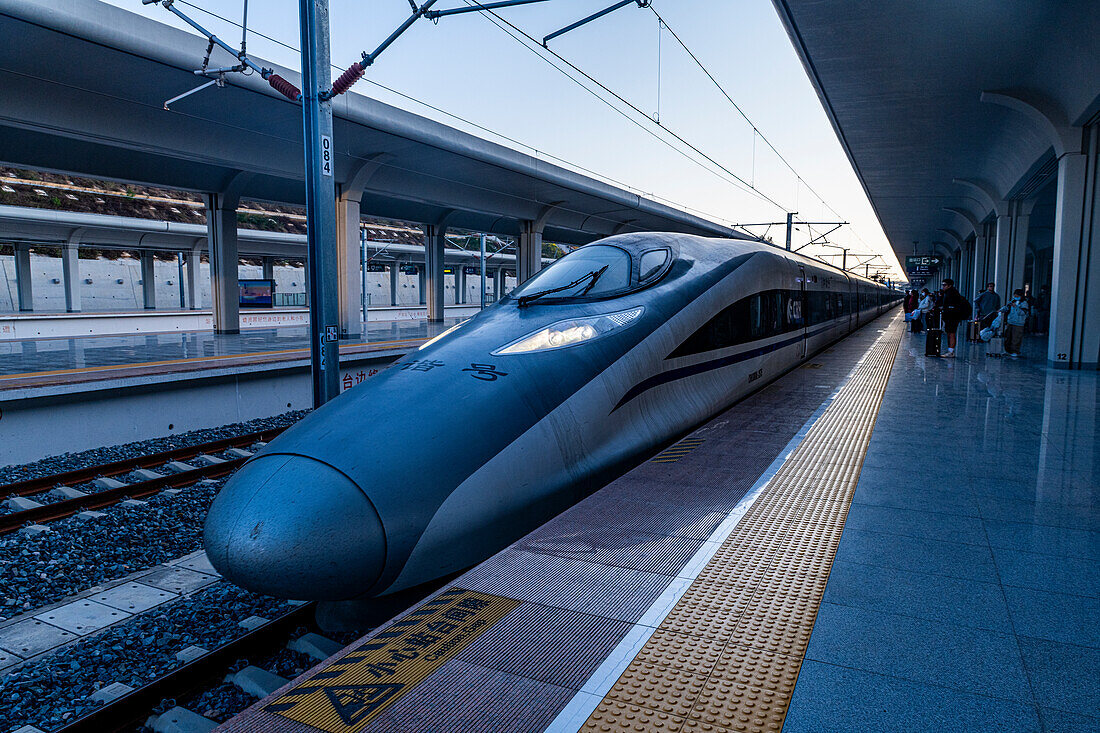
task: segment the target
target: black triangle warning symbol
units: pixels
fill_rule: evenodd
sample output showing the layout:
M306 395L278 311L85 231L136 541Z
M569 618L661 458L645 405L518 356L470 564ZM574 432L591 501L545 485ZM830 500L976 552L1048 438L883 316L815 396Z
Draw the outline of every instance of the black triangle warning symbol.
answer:
M404 685L400 684L380 684L376 685L348 686L325 687L324 691L336 712L344 723L349 726L354 725L375 710L385 705Z

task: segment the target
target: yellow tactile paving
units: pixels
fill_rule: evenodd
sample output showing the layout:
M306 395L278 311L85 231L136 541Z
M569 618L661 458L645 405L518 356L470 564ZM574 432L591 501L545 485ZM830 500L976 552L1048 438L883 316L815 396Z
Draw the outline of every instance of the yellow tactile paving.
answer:
M902 332L901 321L895 318L803 439L586 722L581 731L700 733L780 732L805 653ZM655 460L674 462L695 447L683 441Z
M685 718L674 716L611 699L606 699L599 704L582 729L586 732L611 733L635 732L640 733L678 733L685 724Z
M681 670L695 674L708 675L715 666L723 658L725 643L711 638L692 636L662 629L655 632L636 657L638 663L651 664L669 669Z
M623 674L607 695L610 699L677 717L686 718L691 712L699 698L708 680L706 676L649 664L638 664Z

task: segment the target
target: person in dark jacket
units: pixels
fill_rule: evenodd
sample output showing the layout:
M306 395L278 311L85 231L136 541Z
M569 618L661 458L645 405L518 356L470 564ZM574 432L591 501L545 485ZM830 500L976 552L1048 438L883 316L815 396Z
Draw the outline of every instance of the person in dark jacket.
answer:
M904 313L909 314L918 310L919 297L916 290L908 290L903 302ZM920 315L918 312L910 323L910 331L913 333L920 333L919 322Z
M948 278L943 281L941 289L941 298L939 304L942 308L943 330L948 342L948 348L945 356L954 358L957 339L957 330L959 323L969 319L972 311L970 304L955 287L952 279Z
M995 284L991 282L987 284L986 289L981 292L974 300L974 305L976 309L976 317L981 323L981 328L988 328L1001 308L1001 298L995 291Z

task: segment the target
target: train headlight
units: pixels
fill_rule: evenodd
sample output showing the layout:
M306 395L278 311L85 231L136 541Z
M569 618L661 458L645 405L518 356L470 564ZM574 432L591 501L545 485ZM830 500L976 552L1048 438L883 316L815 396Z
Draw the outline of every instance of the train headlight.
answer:
M527 335L493 352L493 355L507 355L561 348L589 341L629 325L642 315L644 308L639 307L628 310L602 315L564 320L557 322L538 331Z

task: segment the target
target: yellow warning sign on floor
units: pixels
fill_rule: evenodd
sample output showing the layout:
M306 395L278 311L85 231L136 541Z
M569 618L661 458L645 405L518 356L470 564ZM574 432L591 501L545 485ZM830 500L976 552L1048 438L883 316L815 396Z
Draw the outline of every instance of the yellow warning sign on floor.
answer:
M383 710L416 686L515 608L521 601L454 587L419 606L399 621L335 663L310 677L267 706L265 710L331 733L354 733L361 730Z

